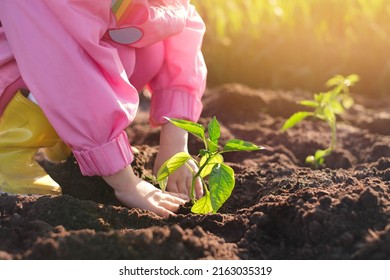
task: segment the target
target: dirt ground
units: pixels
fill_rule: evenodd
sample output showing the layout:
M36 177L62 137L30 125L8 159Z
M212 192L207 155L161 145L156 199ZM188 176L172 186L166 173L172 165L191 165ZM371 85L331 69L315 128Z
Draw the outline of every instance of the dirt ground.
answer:
M236 186L230 198L222 207L220 213L202 216L189 213L188 208L182 207L179 215L164 220L146 211L125 208L117 202L111 189L98 177L82 177L73 157L58 165L41 162L49 173L63 187L63 196L13 196L5 194L0 194L0 259L390 259L390 98L371 99L359 95L355 96L356 105L340 118L338 124L338 146L334 153L326 159L326 166L315 170L305 165L304 158L318 149L327 147L330 140L330 131L327 125L313 120L307 120L285 133L280 132L283 122L293 113L303 108L295 102L310 97L311 93L256 90L237 84L228 84L221 87L207 90L204 99L204 109L200 123L206 123L215 115L222 125L222 142L232 138L239 138L265 146L266 150L249 153L232 153L226 156L226 160L236 172ZM154 158L158 149L159 130L150 128L147 120L148 98L142 97L141 112L128 131L132 144L139 149L134 165L135 170L145 178L150 178ZM190 138L190 152L195 155L201 144L196 139Z

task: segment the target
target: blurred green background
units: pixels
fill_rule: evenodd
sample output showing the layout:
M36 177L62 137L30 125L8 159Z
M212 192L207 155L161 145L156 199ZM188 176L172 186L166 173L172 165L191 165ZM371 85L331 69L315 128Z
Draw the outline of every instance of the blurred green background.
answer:
M358 74L361 78L354 91L371 96L390 95L390 0L191 0L206 23L207 31L204 40L203 50L209 71L208 88L229 82L240 82L252 87L289 90L297 88L316 92L325 89L324 82L336 74Z

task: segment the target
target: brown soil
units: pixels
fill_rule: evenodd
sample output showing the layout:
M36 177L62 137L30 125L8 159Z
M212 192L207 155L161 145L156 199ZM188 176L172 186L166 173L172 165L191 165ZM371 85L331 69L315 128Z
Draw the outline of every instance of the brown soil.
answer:
M296 111L302 109L296 102L311 95L303 92L279 92L254 90L235 84L229 84L206 92L204 99L204 112L200 121L205 124L214 114L222 124L222 139L239 138L266 146L267 150L249 153L231 153L225 158L236 171L236 186L230 199L224 204L219 213L202 216L191 214L184 206L179 215L165 220L144 210L124 208L117 202L111 189L99 178L82 177L73 157L58 165L41 162L53 178L62 185L64 194L60 196L13 196L5 194L0 194L0 259L390 259L390 99L373 100L360 96L356 97L356 105L340 118L338 125L338 147L332 155L327 158L325 168L314 170L304 164L305 157L319 148L327 147L330 135L327 125L310 119L285 133L279 132L284 120ZM134 163L135 170L145 178L149 178L158 146L159 129L149 129L147 118L148 99L143 98L143 110L128 131L131 142L140 150ZM190 151L194 155L201 145L196 139L190 138Z

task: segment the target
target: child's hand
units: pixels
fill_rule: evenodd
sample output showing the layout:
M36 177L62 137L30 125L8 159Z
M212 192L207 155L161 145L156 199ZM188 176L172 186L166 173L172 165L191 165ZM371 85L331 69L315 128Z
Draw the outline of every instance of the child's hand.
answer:
M117 199L125 205L129 207L136 207L151 211L162 217L166 218L170 215L174 216L179 207L186 202L186 196L166 192L164 193L160 190L156 188L151 184L141 179L135 175L130 165L128 167L111 176L104 176L103 179L114 189Z
M187 146L188 136L187 132L169 123L165 123L162 127L160 138L160 146L158 154L155 161L154 170L154 174L156 175L159 169L163 164L167 160L177 153L180 152L188 152ZM182 166L171 175L168 177L167 190L171 192L183 194L189 197L192 184L192 172L186 166ZM200 181L198 178L195 183L195 194L197 198L203 197L203 189ZM192 168L195 173L198 169L196 165L193 161L188 161L188 165Z

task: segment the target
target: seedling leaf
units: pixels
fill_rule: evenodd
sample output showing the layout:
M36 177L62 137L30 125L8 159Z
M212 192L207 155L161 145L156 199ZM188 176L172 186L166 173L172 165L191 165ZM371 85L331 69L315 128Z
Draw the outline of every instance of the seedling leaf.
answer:
M354 101L352 97L348 96L344 96L342 100L342 104L344 108L349 109L354 105Z
M321 159L329 155L331 151L329 150L331 149L327 149L323 150L317 150L315 153L314 158L317 162Z
M301 111L295 113L288 119L287 119L282 128L282 131L286 131L288 129L293 127L307 117L312 116L313 116L313 113L311 112Z
M312 165L317 168L321 166L324 162L325 161L325 157L329 155L332 151L330 148L328 148L324 150L317 150L314 155L307 156L305 162Z
M341 114L345 111L344 108L341 103L337 100L331 100L329 106L330 104L330 106L335 114Z
M350 74L352 75L347 76L346 80L350 82L349 83L347 86L352 86L357 82L361 79L360 78L359 76L355 74Z
M314 100L321 104L322 101L324 97L324 93L317 93L315 94L314 95Z
M230 196L235 184L234 173L232 168L224 164L216 164L209 176L210 196L212 208L215 214L223 204Z
M254 151L264 149L264 147L258 146L250 142L245 141L237 139L234 139L227 141L223 149L223 152L245 151Z
M210 159L207 163L207 164L202 170L199 175L203 178L210 174L214 166L217 164L223 163L224 159L223 158L220 154L217 154L211 158ZM209 157L208 155L201 157L200 163L199 161L200 166L203 166L206 162Z
M207 214L213 212L213 208L211 202L210 194L209 191L206 190L205 195L194 203L191 209L191 212L199 214Z
M311 155L309 155L308 157L307 155L305 162L311 165L316 168L320 167L323 163L324 162L324 158L316 159L315 160L315 156Z
M208 125L208 131L210 140L217 145L221 134L220 130L220 126L216 118L217 117L213 117L213 118Z
M218 149L218 145L217 143L212 141L211 139L207 139L207 143L209 151L212 152L212 153L217 151Z
M326 82L326 86L329 87L335 86L336 87L342 85L344 81L344 77L341 75L335 75L335 76L331 78Z
M323 111L327 122L330 124L334 124L336 122L336 118L334 113L331 107L328 106L324 108L324 111Z
M159 184L160 188L163 192L165 191L167 187L168 177L166 177L160 180L157 180L158 184Z
M172 118L165 118L169 121L176 126L185 130L190 133L199 138L203 141L205 141L205 129L202 125L195 123L191 121L178 119Z
M167 179L169 175L170 175L174 172L179 168L185 164L188 160L192 159L191 155L185 152L181 152L176 154L165 162L160 168L157 174L157 180L162 190L165 191Z
M313 100L302 100L304 101L300 101L299 104L306 106L315 108L319 107L319 103L317 101Z

